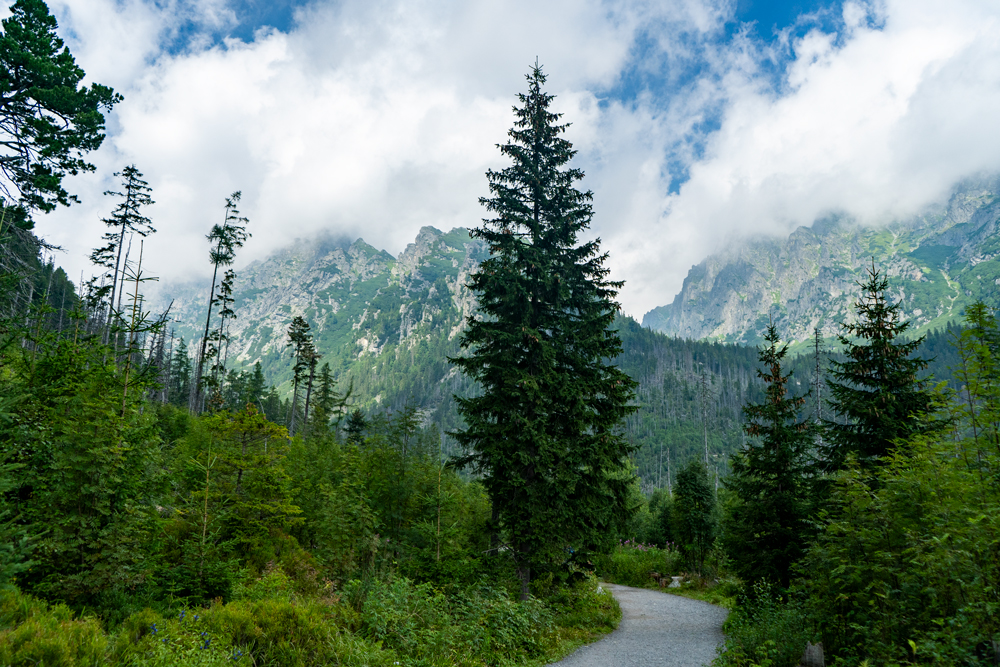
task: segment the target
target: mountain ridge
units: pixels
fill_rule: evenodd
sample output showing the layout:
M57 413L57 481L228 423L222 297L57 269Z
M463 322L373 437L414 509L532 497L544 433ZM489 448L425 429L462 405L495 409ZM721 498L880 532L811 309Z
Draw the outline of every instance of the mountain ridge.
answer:
M691 269L674 301L645 313L642 324L672 336L747 344L759 344L770 317L784 340L801 342L810 338L815 327L826 337L836 334L840 323L853 321L853 305L859 294L858 283L872 263L890 279L890 289L916 334L944 326L960 317L965 305L994 292L1000 276L1000 178L994 176L963 184L955 190L947 203L930 208L922 215L876 227L859 225L844 217L831 216L795 230L787 238L757 237L708 257Z

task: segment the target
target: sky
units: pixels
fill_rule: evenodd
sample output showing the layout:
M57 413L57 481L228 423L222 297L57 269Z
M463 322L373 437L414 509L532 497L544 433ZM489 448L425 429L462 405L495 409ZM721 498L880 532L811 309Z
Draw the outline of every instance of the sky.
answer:
M874 224L911 216L944 199L961 179L1000 170L1000 0L790 0L504 0L48 0L61 34L91 81L110 85L125 98L108 116L108 137L90 158L97 171L66 181L83 203L39 217L36 229L46 240L65 249L54 258L74 278L94 272L86 261L116 200L101 193L120 187L113 174L134 163L151 185L156 203L147 212L158 231L146 241L144 267L165 284L210 276L206 232L223 218L225 198L237 189L253 237L239 254L236 268L290 242L322 234L369 243L397 255L425 224L442 229L477 226L485 214L478 199L488 194L485 171L507 166L496 145L506 140L517 92L525 91L525 74L538 58L577 152L573 164L586 172L582 187L594 191L592 234L601 238L614 278L626 281L618 300L633 317L672 301L689 269L711 253L755 234L783 235L832 213Z

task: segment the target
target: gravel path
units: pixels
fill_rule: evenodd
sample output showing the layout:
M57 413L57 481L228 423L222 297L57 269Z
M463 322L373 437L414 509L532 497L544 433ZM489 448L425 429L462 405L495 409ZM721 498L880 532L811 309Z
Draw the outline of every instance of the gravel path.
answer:
M610 589L621 606L623 617L619 627L612 633L594 644L582 647L570 656L554 665L565 667L700 667L711 662L716 655L716 647L724 640L721 627L727 615L727 610L711 604L657 591L610 584L601 585Z

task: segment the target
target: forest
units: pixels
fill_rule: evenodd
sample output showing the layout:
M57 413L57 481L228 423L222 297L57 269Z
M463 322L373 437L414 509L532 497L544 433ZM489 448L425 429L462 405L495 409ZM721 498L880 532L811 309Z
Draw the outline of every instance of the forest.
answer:
M487 173L489 218L471 233L491 250L469 281L480 308L452 347L428 351L428 363L457 369L455 397L435 418L421 405L418 363L396 366L399 390L379 405L357 399L364 388L327 361L308 319L295 315L285 333L287 382L267 377L260 363L238 370L230 359L236 255L251 233L238 191L220 200L224 222L207 229L204 251L213 269L203 330L190 342L169 335L170 310L149 311L142 255L157 238L147 211L154 193L135 164L121 168L105 235L91 254L96 276L75 285L55 263L52 247L33 232L33 216L73 202L61 179L92 168L84 158L103 141L104 113L124 100L110 89L83 79L42 0L17 0L0 37L5 121L20 149L0 164L6 196L0 207L0 665L517 665L550 663L617 627L621 612L598 580L653 588L677 577L677 592L731 609L718 666L797 665L807 645L822 645L829 665L987 665L998 660L998 462L1000 458L1000 328L991 304L973 304L960 324L922 338L910 338L886 275L873 264L835 348L790 359L773 326L758 349L664 338L621 315L599 242L579 240L590 223L592 195L574 188L584 173L567 166L573 155L536 63L501 154L511 166Z

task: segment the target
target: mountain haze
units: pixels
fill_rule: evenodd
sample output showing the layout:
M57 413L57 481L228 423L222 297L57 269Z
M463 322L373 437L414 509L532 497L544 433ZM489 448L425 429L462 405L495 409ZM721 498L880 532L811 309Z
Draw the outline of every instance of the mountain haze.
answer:
M810 228L801 227L785 239L757 238L712 256L692 268L673 302L646 313L642 324L672 336L749 344L758 344L771 317L783 339L795 342L809 339L817 326L826 337L836 334L839 323L853 319L852 305L859 295L858 283L872 263L889 277L892 294L901 301L903 316L911 321L913 334L939 327L960 318L965 306L978 298L995 300L1000 278L1000 178L968 182L956 189L948 202L913 218L877 227L864 227L838 216L818 221Z
M486 246L460 227L446 233L426 226L397 258L358 239L353 243L328 239L297 242L239 271L234 287L237 317L230 331L229 367L247 369L259 361L269 382L289 394L292 362L286 331L293 317L301 314L310 324L322 363L330 363L340 388L353 387L352 404L367 410L398 410L409 403L422 409L425 421L438 424L443 432L461 426L452 395L470 395L478 389L446 360L461 353L459 340L465 317L474 312L476 298L464 287L469 275L486 256ZM684 460L705 455L705 423L707 419L709 457L725 473L727 455L740 443L740 408L747 398L758 396L754 350L705 342L675 340L644 328L630 318L622 317L616 322L626 350L616 362L639 383L640 410L625 423L625 431L640 448L634 459L646 487L663 485ZM174 299L174 333L193 343L203 334L208 285L165 285L161 293ZM445 438L446 453L454 444Z
M286 333L293 317L300 315L309 322L322 363L329 363L341 390L352 387L352 404L366 411L398 410L409 404L420 409L425 423L435 423L443 433L462 426L452 395L469 396L478 390L475 384L455 370L447 358L460 355L459 337L466 317L475 312L475 297L464 285L486 255L487 247L460 227L446 233L426 226L397 258L360 240L349 242L330 239L300 240L239 271L234 288L237 317L230 331L229 367L246 370L259 361L267 379L286 396L291 394L292 358ZM624 316L615 322L623 343L623 353L615 362L638 383L639 410L624 423L625 434L640 448L632 458L646 490L665 485L688 459L708 456L711 467L723 476L728 470L728 457L743 443L741 406L762 399L755 347L665 335ZM879 241L893 240L896 249L904 248L905 233L892 230L866 230L834 223L811 230L798 230L787 250L778 242L761 243L756 255L749 249L744 256L777 264L766 252L782 260L779 276L807 274L808 255L858 260ZM203 332L208 285L166 286L162 293L174 298L175 334L194 343ZM839 307L830 317L850 317L849 271L839 273L823 268L811 289L833 274L841 292L830 298ZM794 393L803 394L813 385L814 360L808 356L794 362ZM932 372L946 380L947 335L932 337L922 355L941 359ZM892 290L898 290L897 277L929 245L923 244L904 257L888 254L893 273ZM809 319L796 320L799 311L791 310L785 321L808 334ZM940 321L958 313L958 298L952 307L926 322ZM792 306L811 312L803 289ZM831 244L840 239L856 244L840 251ZM696 322L696 300L683 313ZM454 453L452 439L443 437L444 453ZM913 283L937 284L933 276ZM807 414L815 409L814 399L809 399ZM951 267L947 259L938 271ZM686 286L699 284L690 277Z

